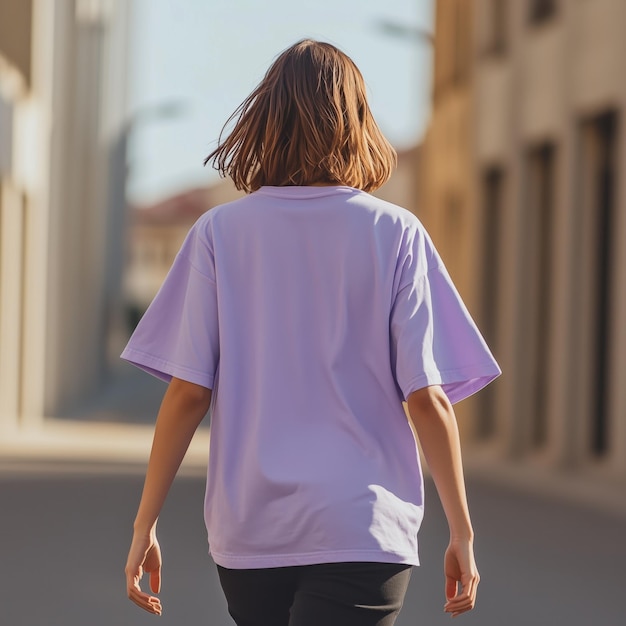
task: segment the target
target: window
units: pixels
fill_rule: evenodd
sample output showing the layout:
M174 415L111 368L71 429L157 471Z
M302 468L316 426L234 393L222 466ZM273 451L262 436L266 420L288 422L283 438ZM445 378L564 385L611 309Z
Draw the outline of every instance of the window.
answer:
M498 314L500 309L501 253L503 227L502 223L505 209L505 173L502 167L490 167L485 172L482 178L483 234L483 250L481 283L482 306L480 326L488 345L497 357L498 347ZM481 404L477 426L477 436L482 439L487 439L496 433L497 425L496 401L497 381L482 391L480 395Z
M549 20L556 14L556 0L530 0L529 5L529 22L536 24Z
M487 26L488 30L486 40L485 52L490 55L501 55L506 52L507 42L508 0L491 0L488 4Z
M585 251L582 255L584 262L583 275L587 278L583 293L586 300L591 303L592 308L584 323L586 328L581 331L589 337L592 348L589 371L590 385L590 405L586 409L591 421L587 432L591 432L590 451L597 456L602 456L609 451L609 406L611 373L610 368L611 333L613 314L613 277L612 264L615 247L614 233L617 219L616 188L618 180L618 162L617 147L619 118L617 112L609 111L581 122L581 159L580 196L583 202L582 211L586 236L583 246Z
M530 443L537 448L543 447L548 441L548 404L550 352L552 297L552 241L554 233L555 179L555 149L553 144L543 143L528 150L526 158L526 187L527 191L526 244L524 252L525 284L525 301L524 305L526 357L525 365L527 374L529 399L528 414L530 421Z

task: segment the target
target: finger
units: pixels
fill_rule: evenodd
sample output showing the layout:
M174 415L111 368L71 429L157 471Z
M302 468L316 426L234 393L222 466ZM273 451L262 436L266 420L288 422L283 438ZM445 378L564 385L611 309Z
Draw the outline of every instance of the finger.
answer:
M451 577L447 576L446 578L445 591L445 595L447 600L451 600L457 595L458 587L457 580Z
M454 581L454 579L450 579L456 584L458 582L458 587L454 596L453 596L448 599L453 600L458 598L475 596L479 580L479 575L468 575L470 576L465 576L459 581Z
M474 598L466 598L461 601L456 601L453 603L446 604L444 608L445 612L455 612L461 610L468 610L474 607Z
M453 617L457 617L457 616L472 610L474 608L474 604L471 602L466 602L468 603L453 608L449 607L445 609L445 612L450 614Z
M456 601L452 604L448 602L444 607L444 612L452 614L463 612L473 609L473 604L470 599L466 599L462 601Z
M445 604L446 607L454 607L462 605L472 599L470 597L464 594L456 597L452 599L447 601Z
M453 608L464 605L469 602L473 602L475 599L475 594L469 590L461 593L454 598L451 599L446 602L445 606Z
M474 584L465 591L465 590L454 598L448 601L444 607L445 611L454 615L462 613L473 609L475 605L476 595L476 585Z
M452 617L456 617L462 614L470 611L473 610L474 606L472 603L470 603L450 613Z
M476 575L477 576L470 576L465 582L463 586L463 591L467 598L471 600L472 608L475 603L478 583L480 578Z
M143 572L140 567L139 575L132 575L132 571L127 573L127 595L132 601L146 611L160 615L162 610L159 598L150 595L142 591L140 585L141 576Z
M155 593L159 593L161 588L161 568L159 567L150 573L150 586L151 590Z
M151 614L158 615L162 615L162 607L158 604L154 602L146 602L132 598L131 599L138 607L147 612Z
M128 598L141 608L151 613L158 614L160 615L162 611L160 600L156 596L151 596L132 586L128 593Z
M472 609L475 604L477 592L478 583L479 581L477 577L473 577L470 582L468 590L468 595L472 602Z
M139 592L134 591L134 592L129 593L129 597L134 603L143 608L150 609L160 606L160 602L158 598Z

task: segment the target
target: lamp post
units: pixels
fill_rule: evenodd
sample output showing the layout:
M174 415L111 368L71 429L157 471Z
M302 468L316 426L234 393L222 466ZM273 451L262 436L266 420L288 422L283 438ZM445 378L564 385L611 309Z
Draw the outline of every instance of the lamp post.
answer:
M433 45L434 43L434 35L430 32L418 26L408 25L385 18L381 18L376 22L376 26L379 31L389 36L396 38L402 38L414 41L419 41Z
M420 26L404 23L383 17L378 19L374 22L374 26L380 33L397 40L403 39L413 44L417 44L421 46L426 44L428 50L434 50L435 39L433 33Z
M418 180L420 152L419 141L414 141L413 146L399 154L397 173L395 178L396 182L391 193L398 196L399 200L390 196L391 201L401 204L416 214L419 209L419 185ZM381 34L387 37L407 42L417 51L418 45L421 53L423 46L426 51L431 51L434 46L434 35L426 29L417 25L402 22L384 17L380 17L373 22L373 27ZM415 113L416 119L418 115L417 109ZM420 79L420 88L422 85L422 79ZM421 93L418 101L421 101ZM417 104L416 109L421 106Z

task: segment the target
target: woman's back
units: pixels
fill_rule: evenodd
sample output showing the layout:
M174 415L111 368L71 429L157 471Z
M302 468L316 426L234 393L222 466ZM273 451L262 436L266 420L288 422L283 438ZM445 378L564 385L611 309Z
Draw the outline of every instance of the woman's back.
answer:
M454 401L475 392L499 372L453 287L434 247L416 217L406 210L347 186L264 187L244 198L209 211L192 228L169 275L125 351L124 358L161 377L178 376L213 389L212 431L205 513L212 556L223 567L274 567L338 561L382 561L418 564L417 535L422 517L423 489L415 441L401 404L414 389L441 383Z
M264 567L350 560L376 560L391 547L383 544L386 531L377 502L395 493L397 514L410 529L401 546L393 546L392 560L417 559L416 538L421 516L422 492L415 444L403 410L390 363L390 311L399 276L397 264L401 244L416 221L412 214L355 189L340 187L266 187L207 216L203 229L213 242L220 334L219 378L212 422L212 444L206 510L212 553L221 564ZM377 540L370 531L373 522L379 529Z

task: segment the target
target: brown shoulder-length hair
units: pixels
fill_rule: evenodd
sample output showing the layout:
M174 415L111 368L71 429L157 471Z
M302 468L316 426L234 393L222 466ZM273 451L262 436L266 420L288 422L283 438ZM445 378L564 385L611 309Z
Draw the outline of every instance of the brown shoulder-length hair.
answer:
M305 39L295 44L280 54L257 87L232 115L222 130L217 147L204 161L205 166L210 160L223 177L230 176L238 189L252 192L265 185L278 186L326 184L346 185L366 191L375 190L388 180L396 164L396 152L379 130L367 103L365 83L359 70L348 56L331 44ZM236 120L234 127L224 141L222 136L229 125Z

